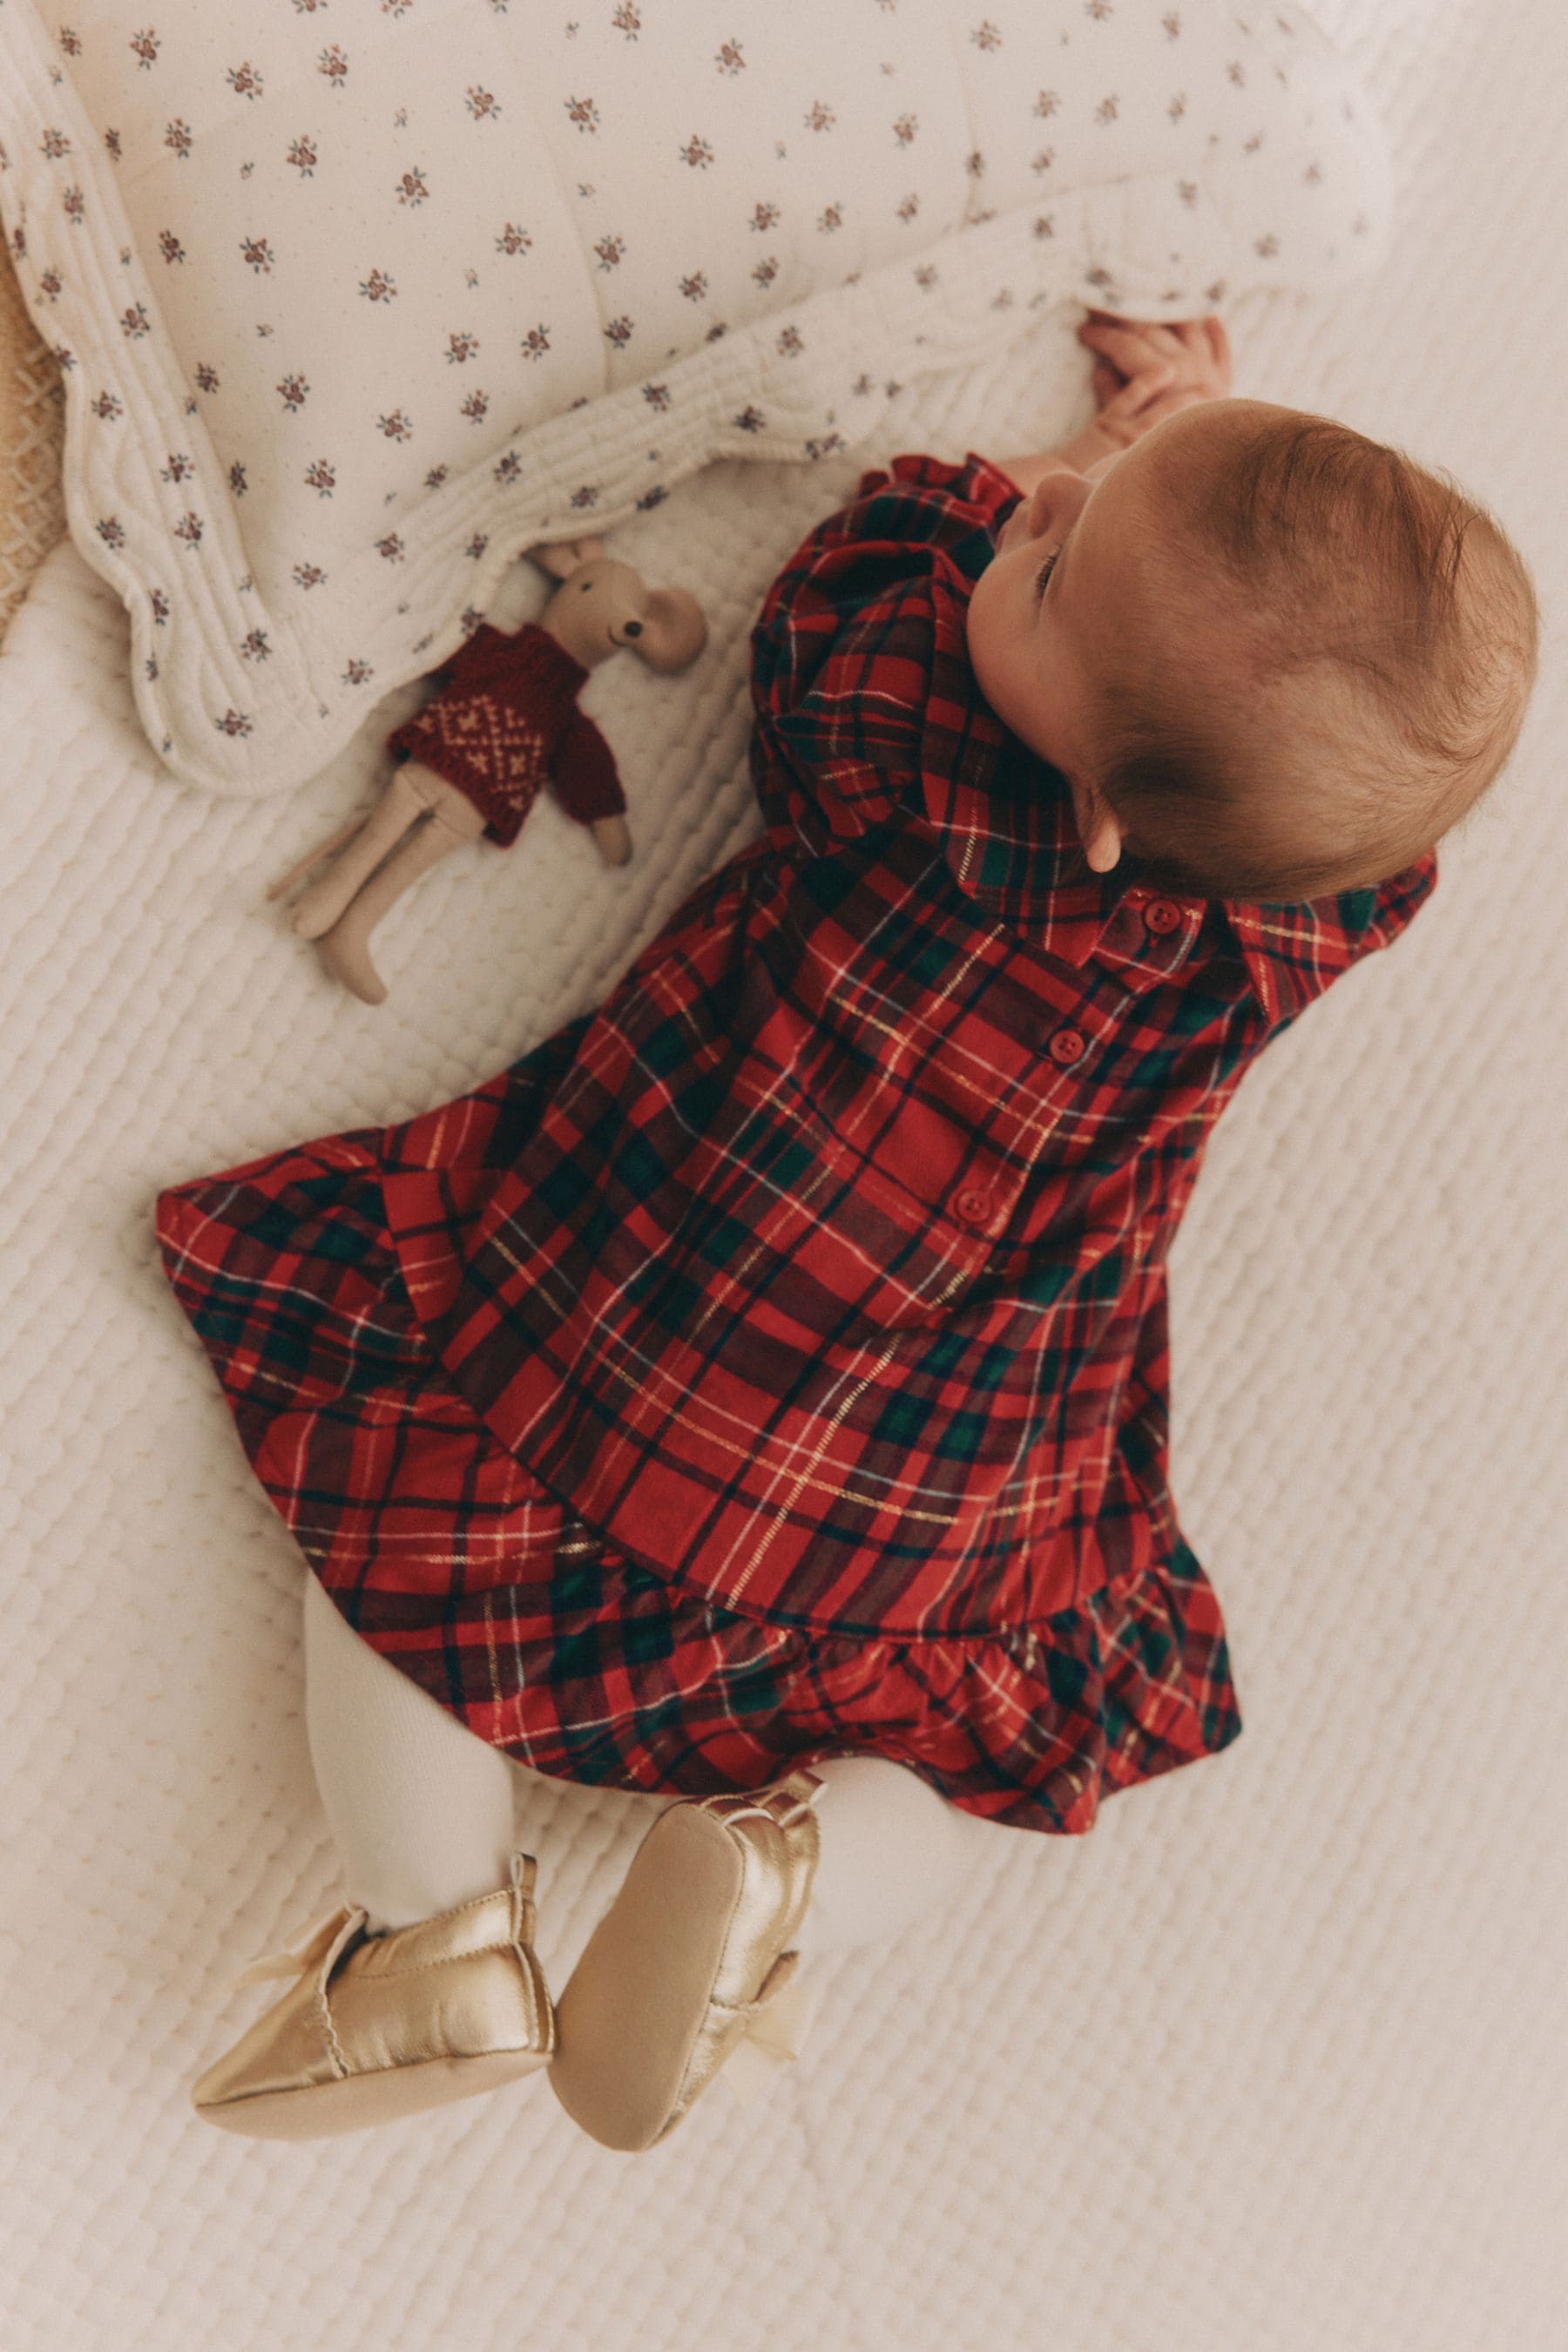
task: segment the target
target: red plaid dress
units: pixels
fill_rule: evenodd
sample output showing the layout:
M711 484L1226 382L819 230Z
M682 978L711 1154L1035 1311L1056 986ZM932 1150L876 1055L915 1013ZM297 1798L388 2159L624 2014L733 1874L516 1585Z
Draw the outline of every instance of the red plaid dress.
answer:
M1166 1255L1213 1125L1253 1055L1354 960L1398 934L1436 880L1431 857L1380 888L1286 908L1173 898L1083 862L1063 779L1006 731L977 694L964 653L966 601L1018 492L973 454L960 467L903 456L809 535L772 587L752 635L753 774L765 831L690 895L606 999L473 1092L404 1124L334 1136L164 1192L158 1223L169 1276L218 1374L256 1473L351 1624L479 1734L536 1769L583 1780L688 1793L759 1784L790 1764L858 1749L901 1761L973 1812L1047 1832L1087 1829L1101 1795L1224 1747L1239 1728L1218 1605L1177 1523L1167 1480Z

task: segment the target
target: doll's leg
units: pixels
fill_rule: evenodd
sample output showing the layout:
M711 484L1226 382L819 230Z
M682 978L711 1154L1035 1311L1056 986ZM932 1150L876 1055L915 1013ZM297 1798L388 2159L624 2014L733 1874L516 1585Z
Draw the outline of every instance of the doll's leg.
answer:
M354 834L326 874L302 894L290 914L290 929L302 939L315 939L330 929L376 866L392 852L409 828L426 815L426 804L401 768L393 774L379 803Z
M372 930L396 898L451 851L480 836L485 819L454 792L449 797L462 812L454 822L441 807L426 815L350 901L332 926L318 938L318 946L328 967L343 984L367 1003L380 1003L387 993L370 957L368 943Z
M809 1904L795 1942L804 1960L900 1937L952 1897L979 1856L1003 1836L1020 1833L955 1807L911 1770L880 1757L838 1757L812 1767L825 1784L816 1802L821 1846Z
M514 1767L504 1752L489 1745L377 1654L349 1626L313 1573L306 1574L304 1608L307 1727L314 1769L350 1898L365 1908L373 1929L403 1927L505 1885L513 1843Z

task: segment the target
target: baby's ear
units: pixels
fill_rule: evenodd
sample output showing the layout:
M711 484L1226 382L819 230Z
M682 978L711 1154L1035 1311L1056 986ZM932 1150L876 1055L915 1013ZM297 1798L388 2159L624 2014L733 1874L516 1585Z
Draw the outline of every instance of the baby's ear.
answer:
M706 619L695 598L684 590L672 588L649 591L644 613L642 635L635 648L649 667L663 673L674 673L688 667L704 648L708 635Z
M556 579L564 580L583 563L604 554L604 541L595 537L584 537L573 541L543 543L525 551L531 560Z
M1068 777L1080 840L1091 872L1110 872L1119 863L1122 845L1122 830L1119 820L1092 783Z

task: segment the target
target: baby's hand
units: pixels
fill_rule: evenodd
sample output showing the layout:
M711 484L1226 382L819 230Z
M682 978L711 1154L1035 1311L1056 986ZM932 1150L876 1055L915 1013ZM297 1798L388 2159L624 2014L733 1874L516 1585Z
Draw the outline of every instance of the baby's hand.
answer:
M1058 453L1080 471L1119 454L1168 416L1198 403L1229 395L1232 383L1231 355L1226 330L1218 316L1168 324L1138 321L1093 311L1078 330L1079 339L1097 355L1091 381L1099 414L1095 421Z

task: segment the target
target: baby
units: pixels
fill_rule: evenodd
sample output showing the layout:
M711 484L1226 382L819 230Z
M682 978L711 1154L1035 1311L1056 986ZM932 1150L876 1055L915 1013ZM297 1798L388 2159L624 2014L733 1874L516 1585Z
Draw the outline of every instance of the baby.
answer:
M970 604L969 652L984 697L1011 729L1068 778L1088 864L1106 872L1124 849L1139 857L1145 880L1215 898L1289 901L1375 886L1412 864L1470 810L1506 762L1535 677L1537 609L1525 565L1494 520L1446 479L1339 424L1261 402L1230 400L1228 341L1216 318L1173 327L1138 326L1095 313L1079 334L1124 381L1103 399L1100 420L1061 453L1004 465L1026 499L1009 519Z
M1165 1259L1214 1123L1255 1055L1351 962L1397 937L1433 887L1436 844L1494 780L1516 738L1534 674L1538 619L1527 571L1495 522L1445 479L1325 419L1229 396L1229 350L1217 320L1156 327L1092 315L1097 421L1062 451L1021 460L897 458L811 533L771 586L751 643L759 836L695 889L606 998L484 1085L408 1122L325 1138L165 1192L158 1220L167 1273L217 1373L256 1474L304 1552L307 1732L351 1899L254 1974L284 1976L289 1989L194 2087L197 2111L230 2130L291 2138L353 2129L543 2071L573 2119L609 2147L653 2146L721 2074L736 2086L799 2046L802 1963L928 1916L978 1844L1014 1831L1086 1832L1104 1795L1223 1748L1240 1728L1218 1602L1178 1525L1169 1486ZM537 1801L540 1774L668 1796L556 2003L534 1948L533 1856L514 1845L513 1800Z

